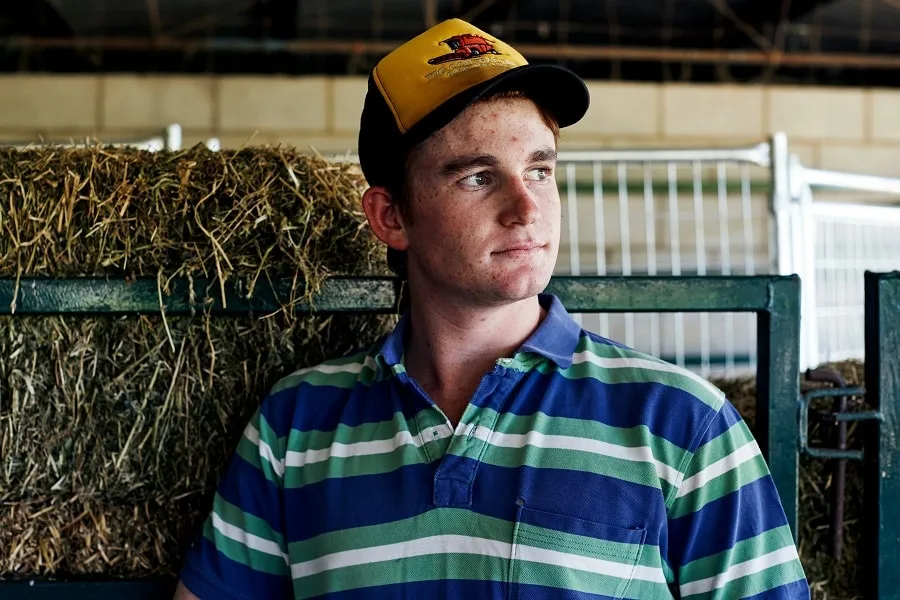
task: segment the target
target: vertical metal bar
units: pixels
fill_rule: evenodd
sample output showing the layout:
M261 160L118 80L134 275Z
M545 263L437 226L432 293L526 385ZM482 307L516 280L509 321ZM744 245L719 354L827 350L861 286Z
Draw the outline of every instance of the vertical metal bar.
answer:
M706 259L705 228L702 182L702 164L695 160L692 164L693 170L693 186L695 245L697 274L701 276L707 275ZM710 373L710 348L709 317L708 313L699 313L700 329L701 361L700 372L701 377L708 377Z
M773 218L773 234L770 238L770 245L773 249L774 264L770 268L774 268L776 273L786 275L794 272L793 258L790 254L790 159L787 138L784 133L779 132L773 135L770 142L771 158L772 195L769 208Z
M748 164L742 164L740 169L742 220L744 244L744 274L750 276L755 274L756 251L753 234L753 222L752 199L750 185L750 176ZM756 367L756 346L754 342L754 335L756 324L756 317L751 313L746 314L747 324L748 356L751 369Z
M819 352L818 329L819 313L817 305L818 290L817 277L816 243L818 216L815 209L811 187L804 182L801 187L800 194L796 206L802 238L802 264L801 281L803 286L801 336L801 369L814 368L819 365Z
M754 434L767 461L785 511L788 522L796 541L797 535L799 438L797 434L799 387L800 283L798 276L773 278L769 288L769 310L758 313L758 348L756 426Z
M900 552L900 513L897 509L897 502L900 497L900 390L900 362L896 358L900 350L900 272L881 274L866 272L865 277L865 330L866 361L865 366L866 398L871 407L883 415L883 422L869 422L864 468L865 488L866 543L862 545L869 553L862 561L870 574L863 579L867 582L867 598L897 598L900 590L900 570L896 567Z
M727 190L727 177L726 166L724 162L719 161L716 166L717 170L717 191L720 255L722 274L728 276L732 274L730 239L730 231ZM733 376L735 371L734 322L734 314L730 312L724 314L725 328L725 367L727 376Z
M820 361L827 362L831 360L832 350L835 346L835 336L836 328L833 324L834 319L831 315L832 309L836 302L835 297L835 289L836 285L833 268L834 252L834 223L824 217L820 222L823 234L823 253L822 269L824 292L817 297L818 308L825 308L824 325L823 329L826 333L824 347L820 353Z
M629 202L627 184L627 165L623 162L617 162L617 169L619 208L620 239L622 258L622 274L628 276L632 274L631 253ZM624 317L625 323L625 344L634 348L634 313L625 313Z
M596 273L601 276L607 274L606 255L605 214L605 202L603 188L602 164L594 161L593 167L594 217L595 221ZM609 337L609 313L600 313L599 318L599 334L604 337Z
M853 295L852 300L855 311L853 318L854 327L853 351L853 358L864 358L864 294L859 293L864 290L864 275L867 265L867 257L864 248L864 225L860 223L851 225L854 239L853 250L854 259L853 286Z
M578 221L576 177L576 172L575 163L569 162L566 166L567 200L568 222L570 246L570 275L580 275L580 245Z
M651 163L645 162L643 166L644 184L644 214L647 260L647 274L655 277L658 272L657 266L656 245L654 200ZM654 356L660 356L660 322L658 313L650 313L649 317L650 325L650 354Z
M570 270L570 275L580 275L580 239L578 223L577 189L576 170L576 166L574 162L569 162L566 166L567 198L567 203L569 234ZM577 313L572 316L579 325L583 325L583 314Z
M680 213L677 186L677 168L675 163L669 162L667 167L668 194L671 270L672 276L680 276L682 272L680 238ZM675 345L675 361L678 366L685 367L684 313L678 312L673 314L673 330Z

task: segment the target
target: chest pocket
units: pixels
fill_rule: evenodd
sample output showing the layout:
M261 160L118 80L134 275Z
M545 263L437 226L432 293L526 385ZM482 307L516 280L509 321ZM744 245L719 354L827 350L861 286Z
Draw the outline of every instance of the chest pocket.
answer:
M524 600L534 598L552 598L561 600L585 593L596 594L613 598L623 598L631 581L645 541L646 530L641 528L626 528L523 507L519 508L517 522L515 528L509 577L510 600Z

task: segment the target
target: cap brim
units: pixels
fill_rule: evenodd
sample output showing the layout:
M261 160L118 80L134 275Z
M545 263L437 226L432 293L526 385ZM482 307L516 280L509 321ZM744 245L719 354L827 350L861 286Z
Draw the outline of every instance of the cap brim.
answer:
M469 106L478 100L499 92L512 91L520 92L550 113L561 128L569 126L580 120L588 110L590 99L589 92L585 83L579 76L570 70L556 65L544 64L531 64L511 69L489 80L461 92L446 101L410 130L406 137L415 143L423 140L446 125Z

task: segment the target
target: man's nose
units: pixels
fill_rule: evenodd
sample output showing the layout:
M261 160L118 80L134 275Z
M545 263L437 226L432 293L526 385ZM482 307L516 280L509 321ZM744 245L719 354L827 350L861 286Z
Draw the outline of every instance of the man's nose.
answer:
M535 223L539 219L540 212L536 197L523 180L518 178L509 178L507 182L506 190L507 204L503 217L503 225L527 225Z

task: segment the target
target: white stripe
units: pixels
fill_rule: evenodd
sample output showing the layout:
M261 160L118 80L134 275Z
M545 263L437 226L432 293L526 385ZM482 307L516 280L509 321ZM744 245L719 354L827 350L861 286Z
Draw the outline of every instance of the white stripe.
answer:
M219 515L214 512L212 514L212 526L224 536L240 543L249 548L269 555L282 557L287 565L289 563L289 558L287 554L283 552L281 548L277 543L249 533L238 527L230 524L221 519Z
M511 547L510 543L483 538L455 535L440 535L373 547L342 551L326 555L308 561L292 564L291 569L292 577L296 579L339 568L389 561L436 554L467 554L505 558L510 557Z
M597 440L572 436L558 435L545 435L536 431L531 431L525 434L506 434L498 432L493 432L488 428L479 425L475 430L474 436L495 446L510 448L521 448L527 445L539 448L550 449L576 450L636 462L648 463L654 466L658 476L673 485L677 485L681 476L680 472L655 458L650 447L646 446L627 447Z
M672 373L683 376L706 388L712 395L719 399L723 399L723 393L709 382L692 372L674 365L664 362L660 362L648 359L621 357L617 358L601 357L589 351L583 351L573 356L573 364L588 362L609 369L619 369L630 368Z
M367 355L362 362L351 362L343 364L322 364L311 367L302 368L284 377L285 380L306 375L310 373L330 374L343 373L352 373L356 374L361 373L363 369L376 370L377 365L373 358Z
M292 467L302 467L305 465L325 461L331 458L343 458L384 454L390 453L408 444L419 448L422 444L421 436L412 436L409 431L405 430L399 432L391 438L379 440L357 442L348 444L336 442L326 448L301 452L293 451L287 451L285 459L285 466ZM453 432L446 426L442 426L432 429L438 434L428 436L428 441L437 440L452 436Z
M703 593L722 588L726 584L739 578L758 573L774 566L797 560L798 556L794 545L790 545L755 558L731 566L724 572L712 577L687 583L680 586L682 596Z
M665 583L665 578L661 569L612 561L519 544L516 549L516 558L536 563L553 565L566 568L571 568L592 573L626 579L633 579L661 583Z
M730 454L711 464L699 472L684 480L675 498L684 496L701 487L713 479L760 455L760 450L754 439L735 450Z
M249 441L258 447L260 457L266 460L270 464L272 468L279 477L283 477L284 471L284 464L275 456L273 451L267 442L260 440L258 430L252 424L248 424L244 432L244 437Z

